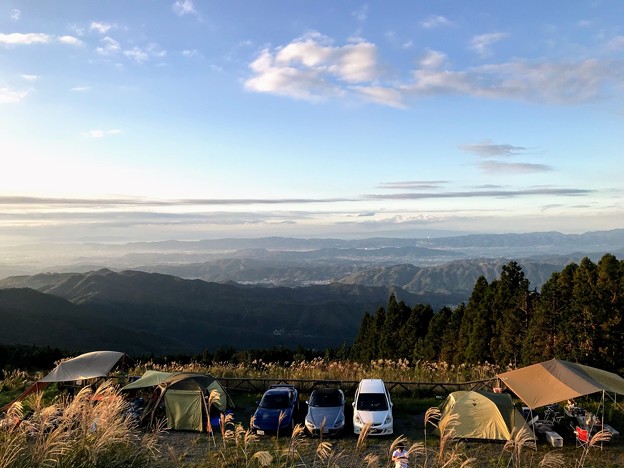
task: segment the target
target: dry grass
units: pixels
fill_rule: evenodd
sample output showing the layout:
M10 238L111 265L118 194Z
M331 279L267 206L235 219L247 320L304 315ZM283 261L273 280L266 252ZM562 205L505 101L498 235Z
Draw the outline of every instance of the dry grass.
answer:
M0 467L64 466L79 467L106 466L110 467L135 466L149 466L157 459L158 451L157 441L158 433L142 434L127 414L127 405L116 390L107 382L94 392L87 388L82 389L73 400L62 399L51 405L44 404L41 394L30 397L25 403L31 409L25 420L21 404L14 405L11 409L0 421Z
M412 362L406 359L391 360L387 359L373 360L366 364L350 361L328 360L316 358L309 361L303 360L283 363L265 362L261 360L255 360L247 364L235 364L227 362L216 363L206 366L199 363L183 364L172 362L165 365L159 365L149 361L138 364L128 372L132 375L142 375L147 369L169 372L194 372L207 373L223 378L256 378L345 380L356 381L373 376L388 381L429 382L460 382L489 379L498 373L508 369L487 363L472 365L454 365L443 362L420 361Z

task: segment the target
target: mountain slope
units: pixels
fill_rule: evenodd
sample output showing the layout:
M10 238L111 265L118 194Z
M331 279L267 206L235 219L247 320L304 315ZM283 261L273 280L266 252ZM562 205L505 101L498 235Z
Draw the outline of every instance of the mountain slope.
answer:
M509 263L509 259L499 258L497 259L476 259L455 261L440 265L423 268L418 268L411 265L399 265L387 267L373 267L347 276L338 281L343 284L357 284L371 286L387 286L392 285L413 293L426 294L432 293L439 294L452 294L462 296L465 301L472 291L479 276L484 276L489 282L499 277L503 266ZM554 273L571 261L567 256L540 261L522 260L518 261L530 283L532 287L539 288Z
M335 284L295 288L283 288L243 287L239 285L211 283L199 280L185 280L171 276L133 271L113 272L107 269L85 274L50 274L10 278L0 282L0 286L36 286L40 292L60 297L90 312L90 317L104 317L108 323L96 325L104 328L109 322L123 331L117 333L123 337L127 329L127 340L133 340L136 333L152 337L154 342L145 347L145 351L162 350L161 338L176 350L198 351L223 345L241 347L266 347L280 345L322 348L352 341L357 332L362 315L385 305L391 292L395 291L398 298L410 305L427 302L438 308L455 298L447 296L421 296L408 293L397 288ZM69 314L65 310L58 320L77 320L77 313ZM31 314L38 310L38 304L30 306Z

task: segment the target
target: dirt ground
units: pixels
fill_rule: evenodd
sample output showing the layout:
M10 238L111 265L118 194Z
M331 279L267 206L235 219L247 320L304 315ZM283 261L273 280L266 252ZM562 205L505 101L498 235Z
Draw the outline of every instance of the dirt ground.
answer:
M373 453L379 456L379 466L389 466L389 448L397 436L404 435L408 440L408 447L411 443L424 441L424 416L428 402L435 406L436 400L415 405L412 399L396 399L394 403L395 427L395 435L387 437L368 438L360 457L353 456L358 438L352 433L352 426L347 427L342 437L330 440L333 452L344 454L340 467L364 467L362 460L365 454ZM210 458L209 454L219 451L222 443L221 434L217 431L214 435L191 432L170 431L163 433L161 441L163 465L187 467L215 466L214 457ZM456 450L466 458L476 458L472 466L487 467L507 467L512 453L504 451L504 443L472 442L459 442ZM524 461L522 466L536 466L549 451L562 454L565 460L564 467L575 466L582 450L575 447L575 440L568 434L565 439L563 448L553 448L544 441L538 442L537 451L524 451ZM592 449L585 465L604 468L613 467L624 467L624 436L618 436L600 448ZM239 405L235 412L235 423L241 423L245 429L249 426L249 420L255 409L255 395L248 398L238 398ZM287 445L288 437L281 437L279 442L272 436L260 437L253 447L253 452L265 450L275 454L281 450L277 447ZM301 459L297 466L313 466L315 458L315 451L320 440L307 438L300 449ZM439 438L429 434L428 447L433 457L438 450ZM304 404L296 417L296 421L302 424L306 411ZM346 410L347 421L351 421L352 409L348 404ZM220 466L232 466L223 461ZM423 466L417 462L413 466Z

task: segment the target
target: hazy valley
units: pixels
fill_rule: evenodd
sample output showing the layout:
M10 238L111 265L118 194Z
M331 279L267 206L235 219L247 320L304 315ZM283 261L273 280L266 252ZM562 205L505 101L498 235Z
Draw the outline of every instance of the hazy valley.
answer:
M430 303L435 310L467 301L479 275L493 281L508 260L517 260L534 288L538 288L555 272L585 256L596 259L608 252L621 257L624 251L624 230L572 235L549 233L462 236L430 239L377 238L356 240L276 238L154 242L121 244L40 245L1 249L4 261L0 265L0 311L7 326L0 333L0 342L51 345L74 349L113 348L137 353L194 352L221 346L258 347L278 346L333 347L352 343L363 315L385 305L391 292L408 305Z

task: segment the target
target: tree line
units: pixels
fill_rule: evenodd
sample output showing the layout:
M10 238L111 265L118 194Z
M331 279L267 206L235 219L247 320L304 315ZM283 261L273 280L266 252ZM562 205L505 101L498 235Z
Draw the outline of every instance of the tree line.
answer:
M570 263L560 272L555 272L539 291L532 289L519 264L513 260L504 266L499 278L489 282L482 275L476 282L469 301L454 307L446 307L435 313L430 306L420 304L410 308L392 294L386 308L380 307L374 314L366 313L362 319L358 334L350 352L350 358L364 362L377 358L443 361L454 364L487 362L500 365L527 365L555 357L618 372L624 369L624 261L619 261L612 254L606 254L596 263L585 257L579 264Z

